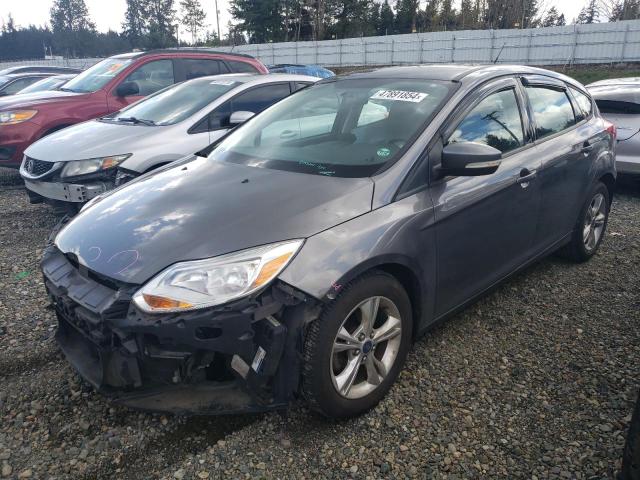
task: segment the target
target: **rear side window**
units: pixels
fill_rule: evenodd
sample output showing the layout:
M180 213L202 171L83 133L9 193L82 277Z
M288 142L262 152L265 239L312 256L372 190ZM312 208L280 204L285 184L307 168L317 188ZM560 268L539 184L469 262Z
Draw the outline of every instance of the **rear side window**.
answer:
M577 103L579 110L576 114L577 121L583 120L591 115L592 111L592 102L590 97L578 90L570 87L573 95Z
M249 63L245 62L230 60L226 60L226 63L230 66L232 73L260 73L258 69Z
M526 87L526 89L532 107L537 137L540 138L560 132L570 127L576 123L574 112L566 92L563 90L550 87L538 86Z
M522 122L514 89L508 89L489 95L474 107L468 115L463 119L449 139L447 143L476 142L486 144L499 150L504 153L516 149L524 144L524 136Z
M183 63L185 70L185 77L187 80L200 77L228 73L228 70L224 64L219 60L197 59L184 59Z
M227 128L229 125L229 120L232 113L238 111L249 111L257 114L263 110L276 103L282 99L290 95L290 88L288 83L282 84L269 85L257 87L238 95L217 108L209 115L209 128L212 130L220 128Z
M173 60L158 60L146 63L129 75L124 82L132 82L138 84L139 95L146 96L156 92L175 83L174 78Z
M244 93L240 94L232 100L232 111L250 111L256 113L260 112L284 98L290 94L290 88L288 83L284 84L279 84L263 86L254 88Z

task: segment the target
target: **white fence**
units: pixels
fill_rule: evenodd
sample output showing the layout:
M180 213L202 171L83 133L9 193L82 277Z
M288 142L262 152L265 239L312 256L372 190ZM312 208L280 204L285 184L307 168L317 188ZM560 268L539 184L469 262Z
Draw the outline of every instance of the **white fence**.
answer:
M69 67L85 69L102 60L102 58L67 59L66 59L42 60L3 61L0 61L0 70L6 68L14 66L22 66L27 65L40 66L44 65L51 66Z
M635 62L640 61L640 19L622 22L530 29L449 31L323 41L253 44L220 49L256 56L266 64L291 63L314 64L332 67L347 66L415 64L424 63L492 63L497 59L497 63L509 63L545 65Z
M257 44L218 48L218 50L249 54L258 58L265 64L293 63L314 64L332 67L349 66L416 64L425 63L493 63L509 63L541 65L612 63L640 62L640 19L620 22L531 29L449 31L336 40ZM28 63L79 67L85 68L95 63L100 59L66 59L53 61L13 62L0 62L0 68Z

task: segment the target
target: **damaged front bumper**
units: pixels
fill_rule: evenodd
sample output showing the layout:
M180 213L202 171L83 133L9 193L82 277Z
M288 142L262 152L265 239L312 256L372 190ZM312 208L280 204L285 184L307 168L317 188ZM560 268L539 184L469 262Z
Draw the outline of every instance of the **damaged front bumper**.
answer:
M78 184L58 182L35 181L24 179L25 185L30 192L45 199L65 202L78 203L84 203L101 194L108 190L113 188L113 183L109 183L103 182L87 184Z
M146 314L136 309L130 299L139 286L115 283L86 269L51 245L46 251L42 263L46 288L54 306L59 323L56 339L68 360L84 378L102 393L118 402L134 408L180 413L232 413L258 411L286 407L298 387L302 341L304 325L315 317L314 300L283 283L277 283L259 295L219 307L175 314Z

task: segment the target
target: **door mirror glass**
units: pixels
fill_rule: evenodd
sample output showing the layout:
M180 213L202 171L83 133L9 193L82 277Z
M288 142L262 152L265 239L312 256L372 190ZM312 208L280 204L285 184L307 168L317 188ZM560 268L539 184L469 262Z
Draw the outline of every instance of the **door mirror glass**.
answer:
M127 82L124 82L117 87L116 92L117 97L124 97L138 95L140 94L138 83L131 81Z
M462 142L460 143L452 143L444 147L442 153L441 170L444 175L471 176L489 175L495 172L501 164L502 153L498 149L482 143L476 142Z
M230 126L232 127L236 126L245 122L251 118L256 114L250 111L236 111L231 114L229 122Z

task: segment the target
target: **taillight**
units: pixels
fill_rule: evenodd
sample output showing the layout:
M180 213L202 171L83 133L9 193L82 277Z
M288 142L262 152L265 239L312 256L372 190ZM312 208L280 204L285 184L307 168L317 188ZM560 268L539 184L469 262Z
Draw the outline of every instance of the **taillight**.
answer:
M610 134L613 140L615 140L617 135L617 131L616 127L613 123L606 121L605 122L604 121L605 125L606 132Z

